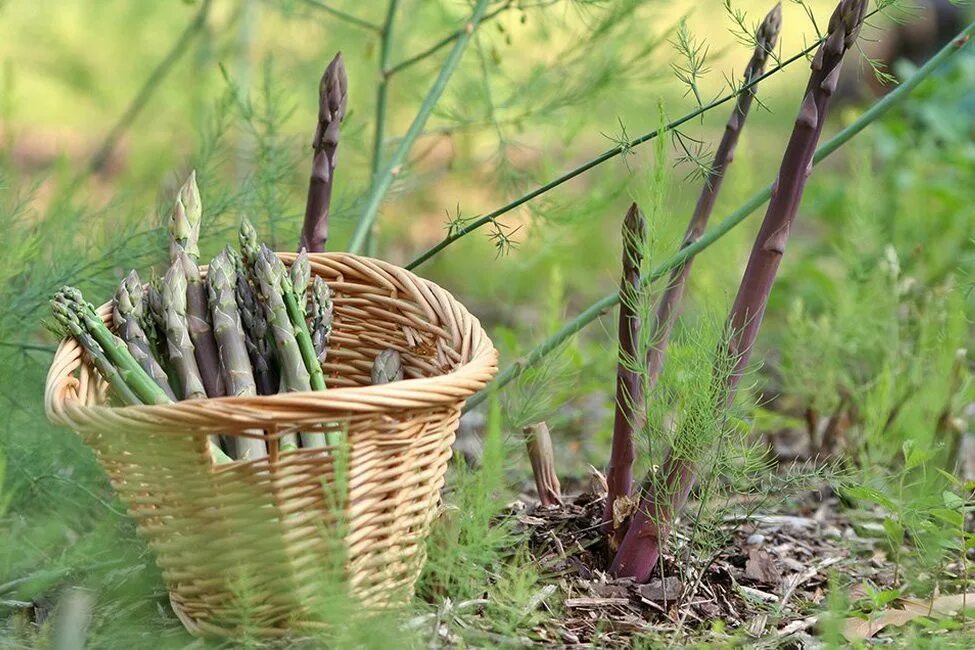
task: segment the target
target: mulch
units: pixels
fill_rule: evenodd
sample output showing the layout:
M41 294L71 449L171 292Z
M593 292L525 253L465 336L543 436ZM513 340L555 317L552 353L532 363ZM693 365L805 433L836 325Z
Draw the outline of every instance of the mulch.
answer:
M519 501L510 505L506 514L527 537L529 550L540 568L547 591L545 605L555 608L561 601L561 614L532 630L532 642L572 647L626 647L636 636L653 643L681 645L690 642L746 641L753 647L805 647L812 643L832 574L845 589L863 590L863 584L880 589L894 585L895 567L877 547L876 523L850 521L835 496L814 494L788 505L788 512L762 512L744 519L729 515L719 526L723 541L714 552L704 552L692 542L693 526L684 518L673 531L674 544L649 584L636 584L632 580L611 578L605 571L611 555L605 537L598 531L604 496L587 491L565 501L563 506L545 507ZM525 645L529 638L522 639L510 645Z

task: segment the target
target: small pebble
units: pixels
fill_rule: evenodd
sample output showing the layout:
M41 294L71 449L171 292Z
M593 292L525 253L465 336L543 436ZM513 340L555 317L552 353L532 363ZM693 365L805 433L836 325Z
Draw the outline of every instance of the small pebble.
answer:
M759 533L755 533L747 537L746 544L750 546L759 546L765 541L765 536Z

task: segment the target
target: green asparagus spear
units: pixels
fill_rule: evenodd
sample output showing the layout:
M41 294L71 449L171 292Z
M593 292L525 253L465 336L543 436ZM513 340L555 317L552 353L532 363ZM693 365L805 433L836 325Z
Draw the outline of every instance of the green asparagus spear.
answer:
M177 262L172 265L164 276L162 283L161 299L166 332L167 356L180 382L183 399L205 399L206 394L200 374L186 320L187 289L187 280L181 263Z
M287 274L279 259L268 249L262 246L262 253L257 259L254 267L255 277L258 282L259 293L273 340L277 349L282 373L282 387L289 392L310 390L310 377L301 356L293 325L289 317L282 290L282 284Z
M262 246L262 260L266 261L268 265L275 266L281 294L286 307L288 317L294 330L294 334L303 363L309 375L309 381L312 390L325 390L324 376L317 358L305 317L304 305L299 303L299 298L295 291L289 274L278 257L265 246Z
M257 233L250 221L245 216L240 223L239 236L240 247L244 265L248 272L253 275L255 265L260 256L260 246Z
M156 404L167 403L171 401L160 387L148 376L128 350L124 342L110 331L96 313L93 306L85 301L80 291L74 288L65 286L61 288L55 296L55 301L76 312L83 326L104 351L106 356L116 368L124 381L129 385L144 404Z
M256 395L256 386L244 340L243 329L235 300L236 270L225 250L211 260L207 279L209 302L214 331L229 393L235 396Z
M373 385L385 384L404 379L404 373L401 355L397 350L389 348L379 353L374 361L371 372L371 380Z
M236 301L237 268L234 262L232 249L228 247L210 262L207 280L210 308L215 336L229 394L236 396L252 396L258 394L245 341L245 337ZM244 437L230 438L235 450L235 457L239 459L253 459L266 456L267 450L263 441Z
M276 350L281 372L281 387L283 392L297 392L311 390L310 377L301 354L282 291L282 284L288 276L282 262L268 249L261 244L260 252L255 261L253 270L265 315ZM293 437L289 436L281 442L283 450L296 447Z
M236 296L239 313L245 333L245 342L251 361L258 395L267 395L276 393L278 389L278 381L276 377L273 352L268 343L268 328L265 315L258 301L247 274L236 255L234 261L237 271Z
M289 274L292 286L298 302L303 311L307 302L307 292L311 276L310 261L306 249L302 248L297 257L290 267Z
M332 331L333 313L334 309L331 290L320 276L315 276L312 285L308 317L313 345L319 364L324 364L327 352L327 347Z
M85 350L97 369L110 386L115 396L125 405L131 405L142 404L142 402L133 390L126 384L118 370L108 359L104 351L86 330L82 326L78 315L64 303L54 300L51 304L54 317L64 330L63 334L73 336Z
M65 286L58 291L52 301L52 310L57 320L68 327L68 331L77 336L80 328L82 335L78 340L90 353L94 362L110 384L118 386L117 391L120 397L129 404L168 404L173 402L142 368L128 350L124 342L109 331L90 304L85 301L80 291L74 288ZM216 445L212 436L209 443L211 453L218 464L232 460ZM99 356L99 349L104 353ZM74 327L76 321L79 327Z
M125 342L129 351L139 364L167 395L172 401L176 399L165 372L153 355L149 339L142 325L144 314L144 289L137 272L133 269L121 283L115 295L113 307L113 323L118 333Z
M170 251L171 261L175 261L179 250L183 250L195 263L199 258L198 242L202 215L202 205L194 171L193 171L178 192L173 212L170 219Z

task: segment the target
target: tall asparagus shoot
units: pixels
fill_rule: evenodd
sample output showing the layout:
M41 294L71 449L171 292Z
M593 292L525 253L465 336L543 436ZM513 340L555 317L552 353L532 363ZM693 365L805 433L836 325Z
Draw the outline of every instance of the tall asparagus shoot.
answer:
M841 0L830 19L826 37L813 59L812 70L792 135L787 145L763 223L756 239L728 320L728 341L726 349L720 350L716 368L723 358L730 360L731 371L726 374L716 371L715 377L724 382L715 408L728 408L734 399L739 381L746 366L765 311L770 293L807 180L812 168L812 160L826 118L829 101L836 89L844 54L855 42L866 13L867 0ZM648 580L659 558L660 548L669 533L670 523L686 501L695 479L695 469L691 459L679 458L673 452L665 461L662 470L664 495L647 489L612 562L611 572L618 577L631 577L642 583Z
M757 88L753 83L763 75L768 58L775 48L781 26L782 4L778 3L766 16L754 35L756 45L744 73L743 84L748 90L739 94L714 158L680 248L685 248L695 243L703 234L715 204L726 171L733 160L737 143L752 104ZM673 269L666 287L658 302L647 357L647 386L650 390L655 386L662 369L667 345L683 296L694 258L690 257L682 264Z
M603 515L603 532L612 536L616 531L615 514L618 498L629 496L632 484L632 469L635 459L634 432L642 427L644 392L643 379L636 366L638 341L641 324L637 304L639 293L641 268L646 230L644 217L637 204L633 202L625 217L622 230L623 247L618 334L619 356L617 370L616 402L615 417L610 460L607 469L608 492Z
M178 192L170 222L170 246L171 262L180 264L187 279L187 301L186 316L189 333L194 346L194 353L207 396L218 397L226 394L216 345L209 319L209 311L207 301L207 291L198 268L199 250L198 244L202 214L202 205L199 189L196 182L195 172L192 172Z
M340 126L346 113L348 80L342 56L339 52L327 67L320 81L318 118L313 143L314 152L304 221L299 246L311 252L323 252L328 238L329 215L340 132Z
M175 400L176 396L171 387L166 373L153 355L149 338L143 326L146 304L143 285L136 271L132 270L121 283L115 295L113 303L113 323L119 335L125 342L130 353L135 357L139 364L166 394L170 399Z

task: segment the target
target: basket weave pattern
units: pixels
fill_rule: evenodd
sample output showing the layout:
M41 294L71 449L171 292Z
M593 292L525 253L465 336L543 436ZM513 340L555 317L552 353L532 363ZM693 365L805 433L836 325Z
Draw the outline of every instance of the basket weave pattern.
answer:
M497 354L477 320L445 290L393 265L344 253L312 254L312 272L323 277L335 293L334 330L324 368L328 390L245 398L224 398L164 405L115 408L106 406L107 385L88 364L73 338L60 343L49 373L44 398L49 419L74 429L92 448L157 558L176 613L192 633L231 635L243 627L271 636L317 623L321 597L343 583L363 605L379 606L409 599L423 563L425 534L435 513L463 401L486 384L496 372ZM205 441L209 434L264 437L268 442L268 458L214 467ZM278 441L286 432L338 430L342 443L335 448L280 452ZM407 380L370 387L370 366L378 351L391 347L401 351ZM98 311L109 322L109 305ZM294 260L293 254L280 254L286 264Z

